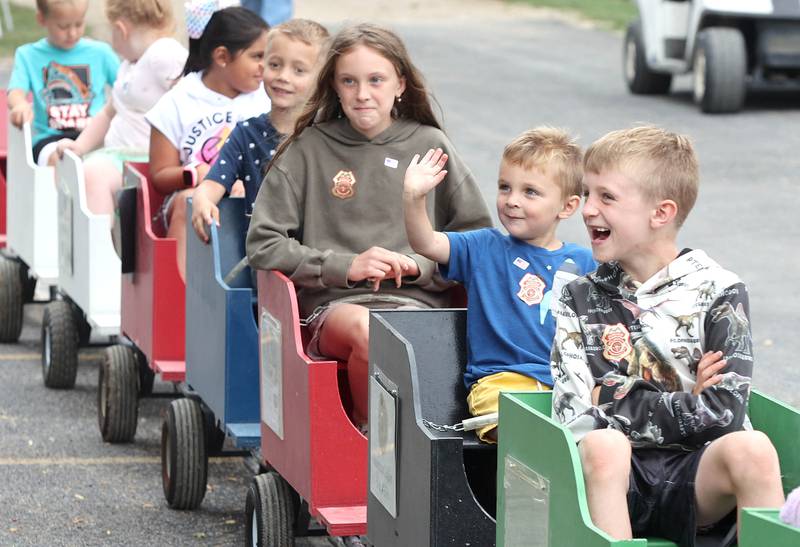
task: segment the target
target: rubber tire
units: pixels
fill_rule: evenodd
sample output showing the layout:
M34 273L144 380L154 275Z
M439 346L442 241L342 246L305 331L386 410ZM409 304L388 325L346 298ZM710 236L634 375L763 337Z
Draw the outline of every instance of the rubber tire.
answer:
M103 440L112 443L124 443L131 442L135 437L138 419L138 398L139 384L137 356L132 348L118 344L106 348L103 361L99 369L97 405L98 411L98 424Z
M19 261L0 256L0 343L14 343L18 341L22 330L24 305L24 287L22 281L22 265Z
M57 300L48 304L44 310L41 333L42 349L42 366L44 385L49 388L60 389L70 389L74 387L77 375L78 357L78 334L71 303L61 300Z
M704 113L730 113L740 111L744 103L746 91L747 57L745 40L741 32L736 28L718 27L709 27L698 33L696 46L693 58L693 95L694 101Z
M647 64L641 29L641 21L637 19L628 25L623 46L623 75L629 90L632 94L648 95L665 94L669 92L672 80L672 74L652 71Z
M249 547L291 547L295 546L294 535L294 525L295 507L291 489L284 479L273 470L256 476L250 484L247 492L245 512L245 544Z
M208 458L206 452L204 422L200 404L192 398L181 398L172 401L169 406L162 427L161 450L162 476L162 484L165 497L170 507L174 509L196 509L202 502L206 491Z

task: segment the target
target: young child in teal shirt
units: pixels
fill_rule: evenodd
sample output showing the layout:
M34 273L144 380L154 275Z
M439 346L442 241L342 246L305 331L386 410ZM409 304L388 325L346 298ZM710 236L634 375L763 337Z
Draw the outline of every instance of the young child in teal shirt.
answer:
M8 87L8 104L11 122L18 127L33 120L33 160L42 165L47 165L49 157L55 150L57 141L63 138L76 138L92 116L104 106L106 86L113 86L120 61L109 45L83 37L88 0L37 0L37 22L47 31L47 37L35 42L23 45L16 50L13 68ZM33 107L27 101L28 92L33 94Z

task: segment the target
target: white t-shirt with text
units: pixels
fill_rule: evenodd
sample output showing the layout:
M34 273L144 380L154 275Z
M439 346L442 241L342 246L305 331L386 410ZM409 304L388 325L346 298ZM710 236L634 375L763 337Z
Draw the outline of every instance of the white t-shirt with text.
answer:
M229 98L210 89L203 84L200 72L194 72L187 75L159 100L157 104L146 115L147 121L164 135L179 151L181 163L185 166L203 163L210 165L214 163L222 146L237 122L262 114L270 110L270 102L262 83L256 91L240 94L234 98Z

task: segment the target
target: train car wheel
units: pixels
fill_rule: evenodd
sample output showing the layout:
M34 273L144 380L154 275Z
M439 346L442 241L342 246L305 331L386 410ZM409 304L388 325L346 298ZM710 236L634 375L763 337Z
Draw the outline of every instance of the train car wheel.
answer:
M192 398L181 398L170 402L162 427L161 452L163 490L169 506L175 509L196 509L201 503L205 494L207 482L207 456L203 416L200 404Z
M245 524L245 542L248 547L291 547L295 546L293 533L295 512L291 489L281 476L271 471L255 477L249 486L246 499Z
M43 316L41 336L42 346L42 364L44 384L47 388L68 389L73 388L76 380L78 360L78 334L71 305L67 302L62 300L57 300L46 305Z
M132 348L122 345L116 345L106 348L103 361L99 369L98 394L97 402L98 406L98 423L102 437L104 441L114 443L131 442L136 434L138 415L138 387L139 380L137 370L138 365L136 355Z
M0 343L14 343L19 339L23 322L23 307L25 298L22 280L22 264L16 260L0 256Z

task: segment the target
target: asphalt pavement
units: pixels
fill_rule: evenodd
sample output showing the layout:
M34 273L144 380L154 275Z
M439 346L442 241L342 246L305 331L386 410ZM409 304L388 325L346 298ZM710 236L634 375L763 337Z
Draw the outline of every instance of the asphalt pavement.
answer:
M621 34L514 8L513 12L487 10L486 4L467 0L452 18L429 13L416 2L404 2L379 16L401 34L442 108L445 129L477 177L488 203L493 203L499 158L504 145L524 129L543 124L569 128L585 146L607 131L642 122L655 123L693 137L701 163L702 183L699 199L680 236L681 245L703 249L725 266L741 275L750 288L752 326L756 345L755 387L800 407L800 368L794 366L794 337L800 330L800 292L794 289L800 266L795 247L800 230L796 221L800 134L800 94L762 95L750 98L741 114L707 117L691 103L688 79L677 80L674 92L666 97L633 97L626 92L620 71ZM84 349L76 389L69 391L49 391L41 384L39 332L42 305L27 308L25 327L20 344L0 345L0 545L238 545L242 543L244 498L251 472L242 458L213 460L209 469L209 489L201 508L195 512L168 510L161 489L159 450L161 417L172 386L157 384L162 397L142 401L136 441L128 446L103 444L97 429L95 399L100 348ZM588 243L578 215L560 227L562 239ZM357 20L376 15L356 11L361 2L349 2ZM314 16L307 5L302 14Z

